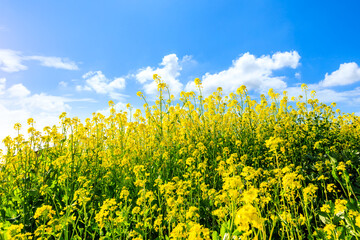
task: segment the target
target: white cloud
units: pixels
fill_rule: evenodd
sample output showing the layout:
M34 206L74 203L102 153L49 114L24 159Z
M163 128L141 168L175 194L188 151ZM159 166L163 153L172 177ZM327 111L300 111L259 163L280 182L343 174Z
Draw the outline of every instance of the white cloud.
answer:
M24 56L20 51L16 51L9 49L0 49L0 70L7 72L16 72L25 70L28 68L22 63L25 61L38 61L43 66L69 70L78 70L78 67L75 62L69 60L65 58L56 57L36 56Z
M126 112L129 114L129 109L125 106L128 105L122 102L117 102L114 107L117 113L121 112L119 111ZM107 108L100 110L96 111L99 113L100 113L105 116L110 116L110 107L107 107ZM132 111L133 114L136 111Z
M339 69L335 71L330 74L326 73L324 80L317 82L319 83L309 84L308 87L309 91L316 90L316 96L320 101L325 103L329 103L333 102L346 104L348 106L353 106L357 103L360 98L360 87L357 87L351 90L343 91L338 91L334 89L331 89L331 87L338 86L343 86L352 84L360 81L360 68L356 63L352 62L350 63L346 63L340 64ZM304 95L304 94L299 86L297 87L289 87L285 90L287 90L290 97L295 96Z
M340 64L340 65L339 69L335 71L330 74L326 73L325 76L324 80L320 82L320 85L324 87L328 87L339 86L349 85L354 83L360 81L360 69L358 65L354 62L349 62L351 63L346 63Z
M54 96L48 95L44 93L39 93L41 94L35 94L28 98L24 99L24 104L27 108L32 110L34 111L38 110L46 112L52 112L50 113L58 112L60 113L66 111L68 111L72 108L66 103L71 101L71 99L57 96Z
M91 91L92 89L90 87L86 86L77 85L76 88L77 91Z
M59 84L59 86L63 87L67 87L68 85L68 83L64 81L60 81Z
M23 57L21 56L21 52L15 51L8 49L0 49L0 68L2 71L9 72L16 72L24 70L28 69L27 68L26 66L22 64Z
M290 52L277 52L271 56L267 55L264 55L258 58L247 52L234 61L231 67L218 73L213 74L207 73L202 77L202 81L205 94L209 94L215 91L218 87L222 87L225 94L236 91L236 89L242 85L246 85L249 90L255 90L261 92L267 91L267 89L272 88L277 90L284 89L287 87L284 76L274 76L274 70L282 69L288 67L295 69L299 64L300 56L295 50ZM186 86L186 91L192 91L196 90L195 84L193 82L189 82Z
M0 95L4 94L4 91L6 87L6 79L4 78L0 78Z
M24 60L35 60L39 61L42 66L51 67L60 69L73 70L77 70L79 69L75 62L71 61L70 60L58 57L54 57L36 56L27 56L29 57L24 57Z
M272 55L272 59L270 61L269 56L263 56L260 58L265 60L263 61L266 62L269 66L269 68L274 69L280 69L286 67L290 67L294 69L299 65L300 56L297 51L293 51L289 52L278 52Z
M14 85L8 89L7 90L8 93L10 97L21 98L23 98L27 96L31 93L23 84L16 84Z
M321 102L326 103L328 104L333 102L338 103L342 103L347 105L350 106L356 105L356 100L359 99L360 95L360 87L358 87L352 90L344 91L338 91L331 89L322 87L320 84L309 84L308 87L308 98L310 98L310 93L312 90L316 91L316 98ZM290 97L297 97L301 94L305 99L305 94L302 90L300 86L296 86L298 87L289 87L285 89L288 93L289 98Z
M0 123L0 148L4 148L4 145L1 143L4 138L9 135L13 137L17 134L13 128L14 124L18 122L22 124L24 129L20 132L26 136L27 122L26 124L27 119L31 117L35 119L37 128L39 130L46 126L51 126L59 123L58 115L65 111L67 112L71 110L69 103L77 101L91 101L91 99L75 99L59 96L54 96L43 93L33 94L22 84L16 84L6 88L6 79L2 78L0 81L0 110L1 114Z
M359 89L352 91L346 91L338 92L334 90L330 89L321 89L316 92L316 96L321 102L328 103L334 102L338 103L343 102L347 102L355 96L360 96L360 89Z
M117 91L125 89L126 84L125 82L125 78L116 78L112 80L108 79L102 72L103 71L91 71L87 73L83 75L83 80L84 78L86 83L84 86L78 85L76 86L76 90L81 91L94 91L99 94L106 94L110 96L111 98L116 99L120 99L125 96Z
M163 57L163 59L158 68L147 67L139 70L135 77L137 81L143 85L144 90L147 95L151 95L153 96L157 94L157 85L153 79L153 74L158 74L162 79L169 87L172 94L176 96L182 91L183 85L178 78L182 69L182 65L187 62L192 60L190 56L184 56L182 60L179 61L178 57L174 54L170 54Z

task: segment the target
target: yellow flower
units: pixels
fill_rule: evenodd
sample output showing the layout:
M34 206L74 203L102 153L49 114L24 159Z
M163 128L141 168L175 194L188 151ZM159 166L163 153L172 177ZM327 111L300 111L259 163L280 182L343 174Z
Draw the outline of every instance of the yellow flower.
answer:
M269 94L270 98L274 98L275 94L273 88L270 88L268 91L268 96Z
M293 190L300 189L301 187L300 178L298 174L294 172L289 172L291 173L288 173L283 177L282 182L285 192L287 192Z
M79 188L79 189L75 191L74 195L74 199L72 200L77 201L78 201L78 202L80 206L87 205L85 204L91 200L89 191L88 190L83 188Z
M236 224L239 231L246 231L250 229L249 224L256 228L260 229L262 228L263 220L259 216L255 207L254 207L250 204L246 204L238 210L236 214L234 223Z
M242 95L245 93L246 93L246 87L247 86L243 85L239 87L236 92L237 94Z
M330 213L331 208L330 205L326 204L325 204L319 209L323 212Z
M29 118L27 121L28 125L30 125L34 123L34 119L33 118Z
M52 206L48 205L44 205L37 209L34 215L34 219L37 219L42 217L44 220L45 221L52 218L56 211L52 210Z
M199 78L195 78L195 80L194 81L196 86L200 86L201 84L201 80Z
M301 87L302 90L304 91L308 89L308 86L306 84L302 84Z
M117 209L118 207L115 199L106 199L101 207L99 212L95 215L95 220L98 224L100 228L103 228L105 226L106 222L113 222L113 214Z
M161 225L163 220L162 221L163 216L161 213L156 219L154 222L154 227L156 231L158 231Z
M347 200L341 199L336 199L335 202L335 209L334 213L337 214L343 212L347 209L346 204L347 204Z
M114 106L114 103L111 99L108 103L109 107L110 107Z
M220 219L224 219L226 216L227 212L228 212L226 208L221 207L221 208L218 209L213 211L212 214L216 216Z
M298 223L301 225L305 225L306 221L306 219L301 213L298 219Z
M311 97L314 98L315 98L316 92L317 91L313 90L310 92Z
M328 178L323 175L320 176L316 179L319 181L323 180L327 180Z
M186 213L186 219L191 219L195 218L195 219L199 217L199 214L197 213L198 209L197 207L191 206L187 212Z
M175 239L173 240L181 239L185 239L187 236L186 229L186 225L183 223L179 223L172 231L170 234L170 239Z
M331 235L332 235L334 230L335 230L336 226L333 224L327 224L323 229L329 238Z
M345 171L346 170L346 166L344 162L339 162L338 167L337 165L337 170L340 171Z
M331 192L335 192L336 186L333 184L328 184L326 190L327 188L327 191L331 193Z
M242 201L243 201L247 204L253 203L255 200L257 203L258 199L257 200L259 190L255 188L250 188L249 190L245 191L244 192L242 196Z
M133 208L132 212L133 214L137 214L141 211L140 207L137 206Z
M160 78L158 74L153 74L153 79L156 80L160 80Z
M305 203L307 203L316 196L315 194L318 189L318 187L313 184L310 183L308 186L309 187L304 188L303 191L304 199Z
M6 234L8 239L16 239L16 236L20 234L21 234L21 230L25 227L24 226L23 224L18 224L20 225L11 225L7 230Z
M266 147L270 149L270 152L276 152L276 151L278 147L283 141L281 138L277 137L271 137L267 140L266 141Z
M360 228L360 213L356 218L355 220L356 222L356 226Z
M233 238L249 239L266 238L274 226L274 231L286 231L295 238L316 232L326 239L336 237L336 227L329 224L323 229L324 225L303 227L314 213L326 214L331 222L335 216L342 218L336 225L351 223L353 227L360 226L360 214L355 210L347 209L347 202L356 197L334 187L339 186L336 176L347 177L346 170L355 163L344 160L336 165L335 175L330 173L334 166L327 155L328 151L356 149L360 118L354 114L335 113L335 104L326 105L314 98L308 99L307 86L301 85L305 94L294 99L295 103L289 105L288 93L284 90L282 98L270 88L269 96L262 94L258 100L252 99L243 85L236 92L223 97L222 89L208 96L201 96L202 81L197 77L192 84L201 92L181 92L179 102L173 102L174 98L165 82L155 73L153 85L158 87L158 96L148 102L141 91L136 93L144 102L144 111L138 109L130 113L131 105L127 104L127 110L117 112L113 101L109 101L110 115L95 114L83 122L76 118L68 118L65 112L60 115L60 126L46 127L42 134L33 127L34 119L29 119L28 136L7 137L3 140L7 151L0 155L0 180L1 184L0 198L8 201L12 209L20 215L23 211L15 198L22 197L24 190L30 194L26 199L31 200L31 190L37 186L41 199L51 205L38 206L28 224L36 225L31 236L37 237L60 239L66 226L70 230L69 235L76 236L76 224L88 225L89 234L98 234L100 239L115 238L141 239L146 237L133 229L141 229L149 239L157 235L174 239L198 239L209 238L209 230L219 231L223 224L230 220L232 227L223 238L232 235L230 231L240 230L239 236ZM8 230L18 239L26 239L25 231L17 222L0 224L2 235ZM199 223L214 218L213 224L207 229ZM52 201L53 194L69 196ZM273 236L286 236L279 232L274 232ZM16 124L14 128L20 131L22 125ZM344 228L345 234L349 234L350 229ZM306 156L312 156L318 160L314 161ZM302 160L311 161L310 166ZM310 95L316 97L313 90ZM26 206L33 205L28 201Z
M196 223L191 226L191 227L188 234L188 240L201 240L203 239L210 240L210 233L209 229L205 228L199 224L197 223Z
M120 197L121 199L125 199L125 201L128 197L130 193L127 189L126 187L123 187L121 192L120 193Z
M21 124L20 123L16 123L14 126L14 129L19 131L21 128Z

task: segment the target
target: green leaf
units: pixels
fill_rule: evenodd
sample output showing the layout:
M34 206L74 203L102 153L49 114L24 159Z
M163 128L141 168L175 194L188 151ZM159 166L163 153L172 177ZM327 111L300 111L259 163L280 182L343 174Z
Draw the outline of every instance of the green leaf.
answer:
M240 231L236 230L235 230L232 235L237 236L238 236L242 233Z
M228 225L224 222L221 226L220 235L222 238L224 236L227 230L227 226L225 225Z
M142 230L138 228L134 228L135 231L142 235L145 235L143 230Z
M331 223L330 219L329 218L327 213L323 212L319 212L318 217L319 215L319 218L323 224L326 224L324 225Z
M213 231L212 235L212 239L215 240L219 240L219 236L217 232L218 231Z
M345 239L345 234L346 232L344 227L337 227L336 229L337 233L341 233L339 235L339 239Z
M18 215L16 210L13 210L9 208L7 208L5 212L5 214L6 218L13 219L11 218L16 218L17 216Z
M344 214L346 214L342 211L343 212L339 212L336 214L335 215L333 219L333 223L336 224L337 224L342 220L344 219Z
M355 231L351 229L349 232L351 235L356 237L360 237L360 232L356 231Z

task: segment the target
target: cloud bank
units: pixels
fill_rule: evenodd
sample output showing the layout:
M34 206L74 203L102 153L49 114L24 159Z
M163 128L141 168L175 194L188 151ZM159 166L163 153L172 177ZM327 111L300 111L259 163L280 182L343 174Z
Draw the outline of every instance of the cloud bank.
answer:
M297 51L286 51L258 57L249 53L242 54L229 65L229 67L214 73L207 72L202 75L203 93L207 95L215 91L218 87L222 87L224 95L235 91L239 86L246 85L251 94L266 93L270 87L279 92L286 90L289 96L296 96L303 94L300 86L302 77L299 69L301 57ZM76 86L77 91L86 91L108 96L118 102L115 107L119 110L126 110L126 105L121 101L126 95L122 94L126 87L126 83L131 77L138 83L146 96L153 97L157 94L157 86L153 79L153 74L158 74L168 85L172 94L178 97L181 91L197 91L193 81L188 82L182 79L184 65L193 61L190 56L179 57L175 54L170 54L163 57L162 61L155 67L149 66L138 69L135 74L122 77L109 78L101 71L89 71L82 76L83 83ZM26 126L26 118L37 116L38 126L57 124L59 114L64 111L70 111L72 102L79 101L89 101L89 99L74 99L65 97L49 95L45 93L34 94L21 83L8 86L5 78L0 78L0 112L4 117L0 118L0 138L3 139L7 135L14 133L13 124L19 122ZM307 86L311 90L315 90L320 101L327 103L334 102L341 103L345 106L353 108L360 103L360 86L356 85L350 90L339 91L339 86L352 86L360 81L360 68L356 62L341 63L338 69L332 72L324 74L324 78ZM0 50L0 70L8 72L14 72L26 70L25 61L38 61L41 65L72 70L78 68L69 61L54 57L24 56L19 52L8 50ZM297 79L297 84L289 84L288 75L280 74L277 70L294 69L290 76L293 80ZM69 86L67 82L63 81L57 85L65 89ZM102 109L97 112L107 113L109 109ZM359 112L359 108L353 110Z
M270 88L274 88L276 90L284 89L288 86L285 80L285 76L275 76L274 71L285 68L291 68L295 69L299 64L300 56L295 50L290 52L277 52L271 56L265 55L257 58L257 57L249 53L244 54L237 59L233 61L232 65L227 69L220 72L212 74L208 73L202 76L203 89L205 94L209 94L215 91L218 87L222 87L225 94L226 93L235 92L237 88L242 85L246 85L248 89L263 92ZM188 82L185 89L188 91L195 91L197 86L192 82Z
M150 95L153 96L157 94L157 85L153 79L153 74L158 74L162 79L167 84L170 89L171 93L177 96L181 92L183 88L183 84L180 82L179 78L182 67L184 63L191 61L191 56L184 56L181 60L174 54L170 54L163 57L162 61L159 67L155 68L149 66L138 70L138 73L134 76L138 82L143 85L143 89L146 95Z
M360 81L360 69L358 65L354 62L349 62L351 63L346 63L340 64L340 65L339 69L335 71L330 74L326 73L325 76L324 80L320 81L320 85L324 87L328 87L341 86L350 85L359 81Z
M20 122L23 127L22 134L26 135L27 124L26 122L28 118L33 117L37 123L36 126L38 130L42 130L43 127L47 126L58 125L59 121L58 117L62 112L71 110L70 103L78 101L91 101L91 99L76 99L59 96L55 96L44 93L34 94L22 84L16 84L8 87L7 82L5 78L0 78L0 110L1 114L0 123L0 148L3 148L2 140L9 135L14 137L17 134L13 127L15 123Z
M271 55L265 55L258 57L252 54L248 53L243 54L238 58L234 60L229 68L213 73L207 72L201 77L204 95L208 95L215 91L218 87L222 87L224 95L237 90L241 85L245 85L249 91L254 91L258 93L265 93L271 88L278 92L287 91L289 96L297 96L303 94L300 86L301 74L298 70L293 74L293 79L297 79L298 83L289 86L287 76L278 75L277 70L288 69L296 69L300 66L300 61L301 57L297 51L287 51L283 52L278 52ZM331 73L326 73L323 79L309 85L309 89L315 90L320 101L327 103L335 102L347 104L349 107L356 103L360 103L360 86L351 90L341 91L333 88L340 86L348 86L360 81L360 67L354 62L340 64L339 68ZM157 93L157 87L152 78L154 74L158 74L170 86L171 92L178 98L180 91L197 91L197 88L192 80L184 84L180 78L183 64L187 56L181 60L174 54L170 54L163 57L159 67L147 67L139 69L135 77L138 83L140 83L146 95L155 96Z
M102 72L103 71L90 71L82 76L82 77L85 81L85 85L78 85L76 86L76 90L81 91L93 91L99 94L104 94L109 95L112 99L116 99L117 100L121 99L125 96L117 91L122 90L126 87L125 80L126 79L121 77L119 78L115 78L112 80L108 79Z
M38 56L27 56L23 55L20 51L16 51L8 49L0 49L0 70L7 72L17 72L29 69L24 63L26 61L35 61L39 62L42 66L68 70L77 70L79 69L76 63L65 58L56 57Z

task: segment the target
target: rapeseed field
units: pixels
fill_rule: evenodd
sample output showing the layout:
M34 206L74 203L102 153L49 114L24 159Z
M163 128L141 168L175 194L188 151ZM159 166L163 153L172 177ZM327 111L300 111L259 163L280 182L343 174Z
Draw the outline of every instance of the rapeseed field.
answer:
M0 177L0 239L195 239L213 239L217 240L248 239L360 239L360 117L353 114L345 114L336 109L336 104L326 105L318 101L315 91L309 92L306 85L302 85L303 95L290 100L286 92L279 94L270 89L267 96L261 95L258 101L251 99L244 85L225 97L221 88L208 97L202 96L201 79L194 79L200 92L182 92L179 100L175 101L164 81L158 75L153 76L158 85L158 96L154 106L150 106L142 92L137 95L144 100L144 110L133 111L128 105L128 113L115 111L114 104L111 100L109 117L97 113L83 123L77 118L68 118L64 112L60 117L61 125L44 128L42 132L36 131L33 118L28 120L27 138L20 134L14 138L7 137L4 141L7 150L1 154ZM15 129L19 131L23 126L15 123Z

